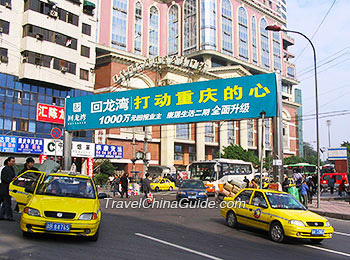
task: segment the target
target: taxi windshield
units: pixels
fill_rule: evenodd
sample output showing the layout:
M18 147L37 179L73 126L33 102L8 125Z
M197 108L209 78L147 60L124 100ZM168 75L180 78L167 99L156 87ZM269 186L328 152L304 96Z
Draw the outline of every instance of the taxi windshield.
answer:
M81 178L77 177L71 177L61 176L49 175L40 185L37 190L37 195L44 195L64 197L84 198L91 199L96 199L95 191L92 183L90 179Z
M265 192L266 196L271 206L271 208L278 209L285 209L302 210L306 210L306 208L297 200L291 195L289 194L281 193Z

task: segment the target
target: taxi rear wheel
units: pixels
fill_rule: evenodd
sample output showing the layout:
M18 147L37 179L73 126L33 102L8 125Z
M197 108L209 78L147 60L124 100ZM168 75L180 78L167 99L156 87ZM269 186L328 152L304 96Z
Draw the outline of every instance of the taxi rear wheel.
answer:
M279 242L279 243L283 241L284 239L284 233L283 228L280 223L276 222L275 222L271 224L270 229L269 235L270 235L271 240L275 242Z
M325 239L310 239L311 243L314 244L319 244Z
M226 219L227 223L228 226L232 228L236 228L238 225L236 214L232 211L228 212Z
M158 192L159 191L159 187L156 187L155 190L155 192Z

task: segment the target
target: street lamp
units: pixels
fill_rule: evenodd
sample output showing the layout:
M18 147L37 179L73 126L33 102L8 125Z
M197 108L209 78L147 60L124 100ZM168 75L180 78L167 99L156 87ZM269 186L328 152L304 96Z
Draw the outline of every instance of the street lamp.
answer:
M314 60L314 73L315 89L316 109L316 129L317 157L317 172L318 182L317 193L318 191L317 200L317 208L321 207L320 206L320 152L319 131L319 123L318 102L318 97L317 76L316 55L316 51L314 46L312 42L307 36L300 32L296 31L283 29L279 26L274 25L272 26L267 26L264 30L278 32L280 31L294 33L298 34L302 36L306 39L307 39L311 46L313 50Z

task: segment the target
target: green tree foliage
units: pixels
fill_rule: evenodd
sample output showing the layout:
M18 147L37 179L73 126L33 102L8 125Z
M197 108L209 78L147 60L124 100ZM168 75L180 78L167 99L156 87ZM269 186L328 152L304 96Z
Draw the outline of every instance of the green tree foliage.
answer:
M294 164L301 163L305 163L307 162L305 158L300 157L296 156L292 156L284 158L284 165Z
M96 168L97 173L96 173L94 178L97 185L104 185L108 181L108 177L114 175L115 173L115 168L112 163L108 160L104 160L102 161L98 161L94 166L94 168Z
M223 149L223 153L221 156L222 158L233 159L237 159L253 163L254 167L258 167L259 165L259 160L257 156L251 151L247 151L245 150L240 146L231 144L231 145L226 147Z
M317 153L309 143L304 142L304 154L305 162L312 164L318 165L317 164Z
M268 171L272 171L273 169L273 157L274 156L271 155L267 156L265 159L264 157L264 162L263 167Z

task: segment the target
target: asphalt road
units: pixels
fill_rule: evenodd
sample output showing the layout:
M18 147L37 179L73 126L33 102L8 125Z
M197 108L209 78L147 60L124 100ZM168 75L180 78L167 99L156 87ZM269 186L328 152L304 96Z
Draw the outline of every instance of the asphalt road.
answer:
M265 232L244 228L238 230L229 228L219 213L219 209L150 209L141 208L133 209L113 209L104 207L106 201L101 201L103 216L99 239L96 243L77 238L45 235L32 238L23 238L19 226L19 214L15 215L17 222L0 221L0 259L63 259L183 259L270 259L350 259L350 221L331 219L330 220L336 232L333 239L324 241L320 246L311 245L307 240L303 241L288 240L281 244L271 242ZM168 200L174 199L174 195L157 195L158 200L161 196Z

